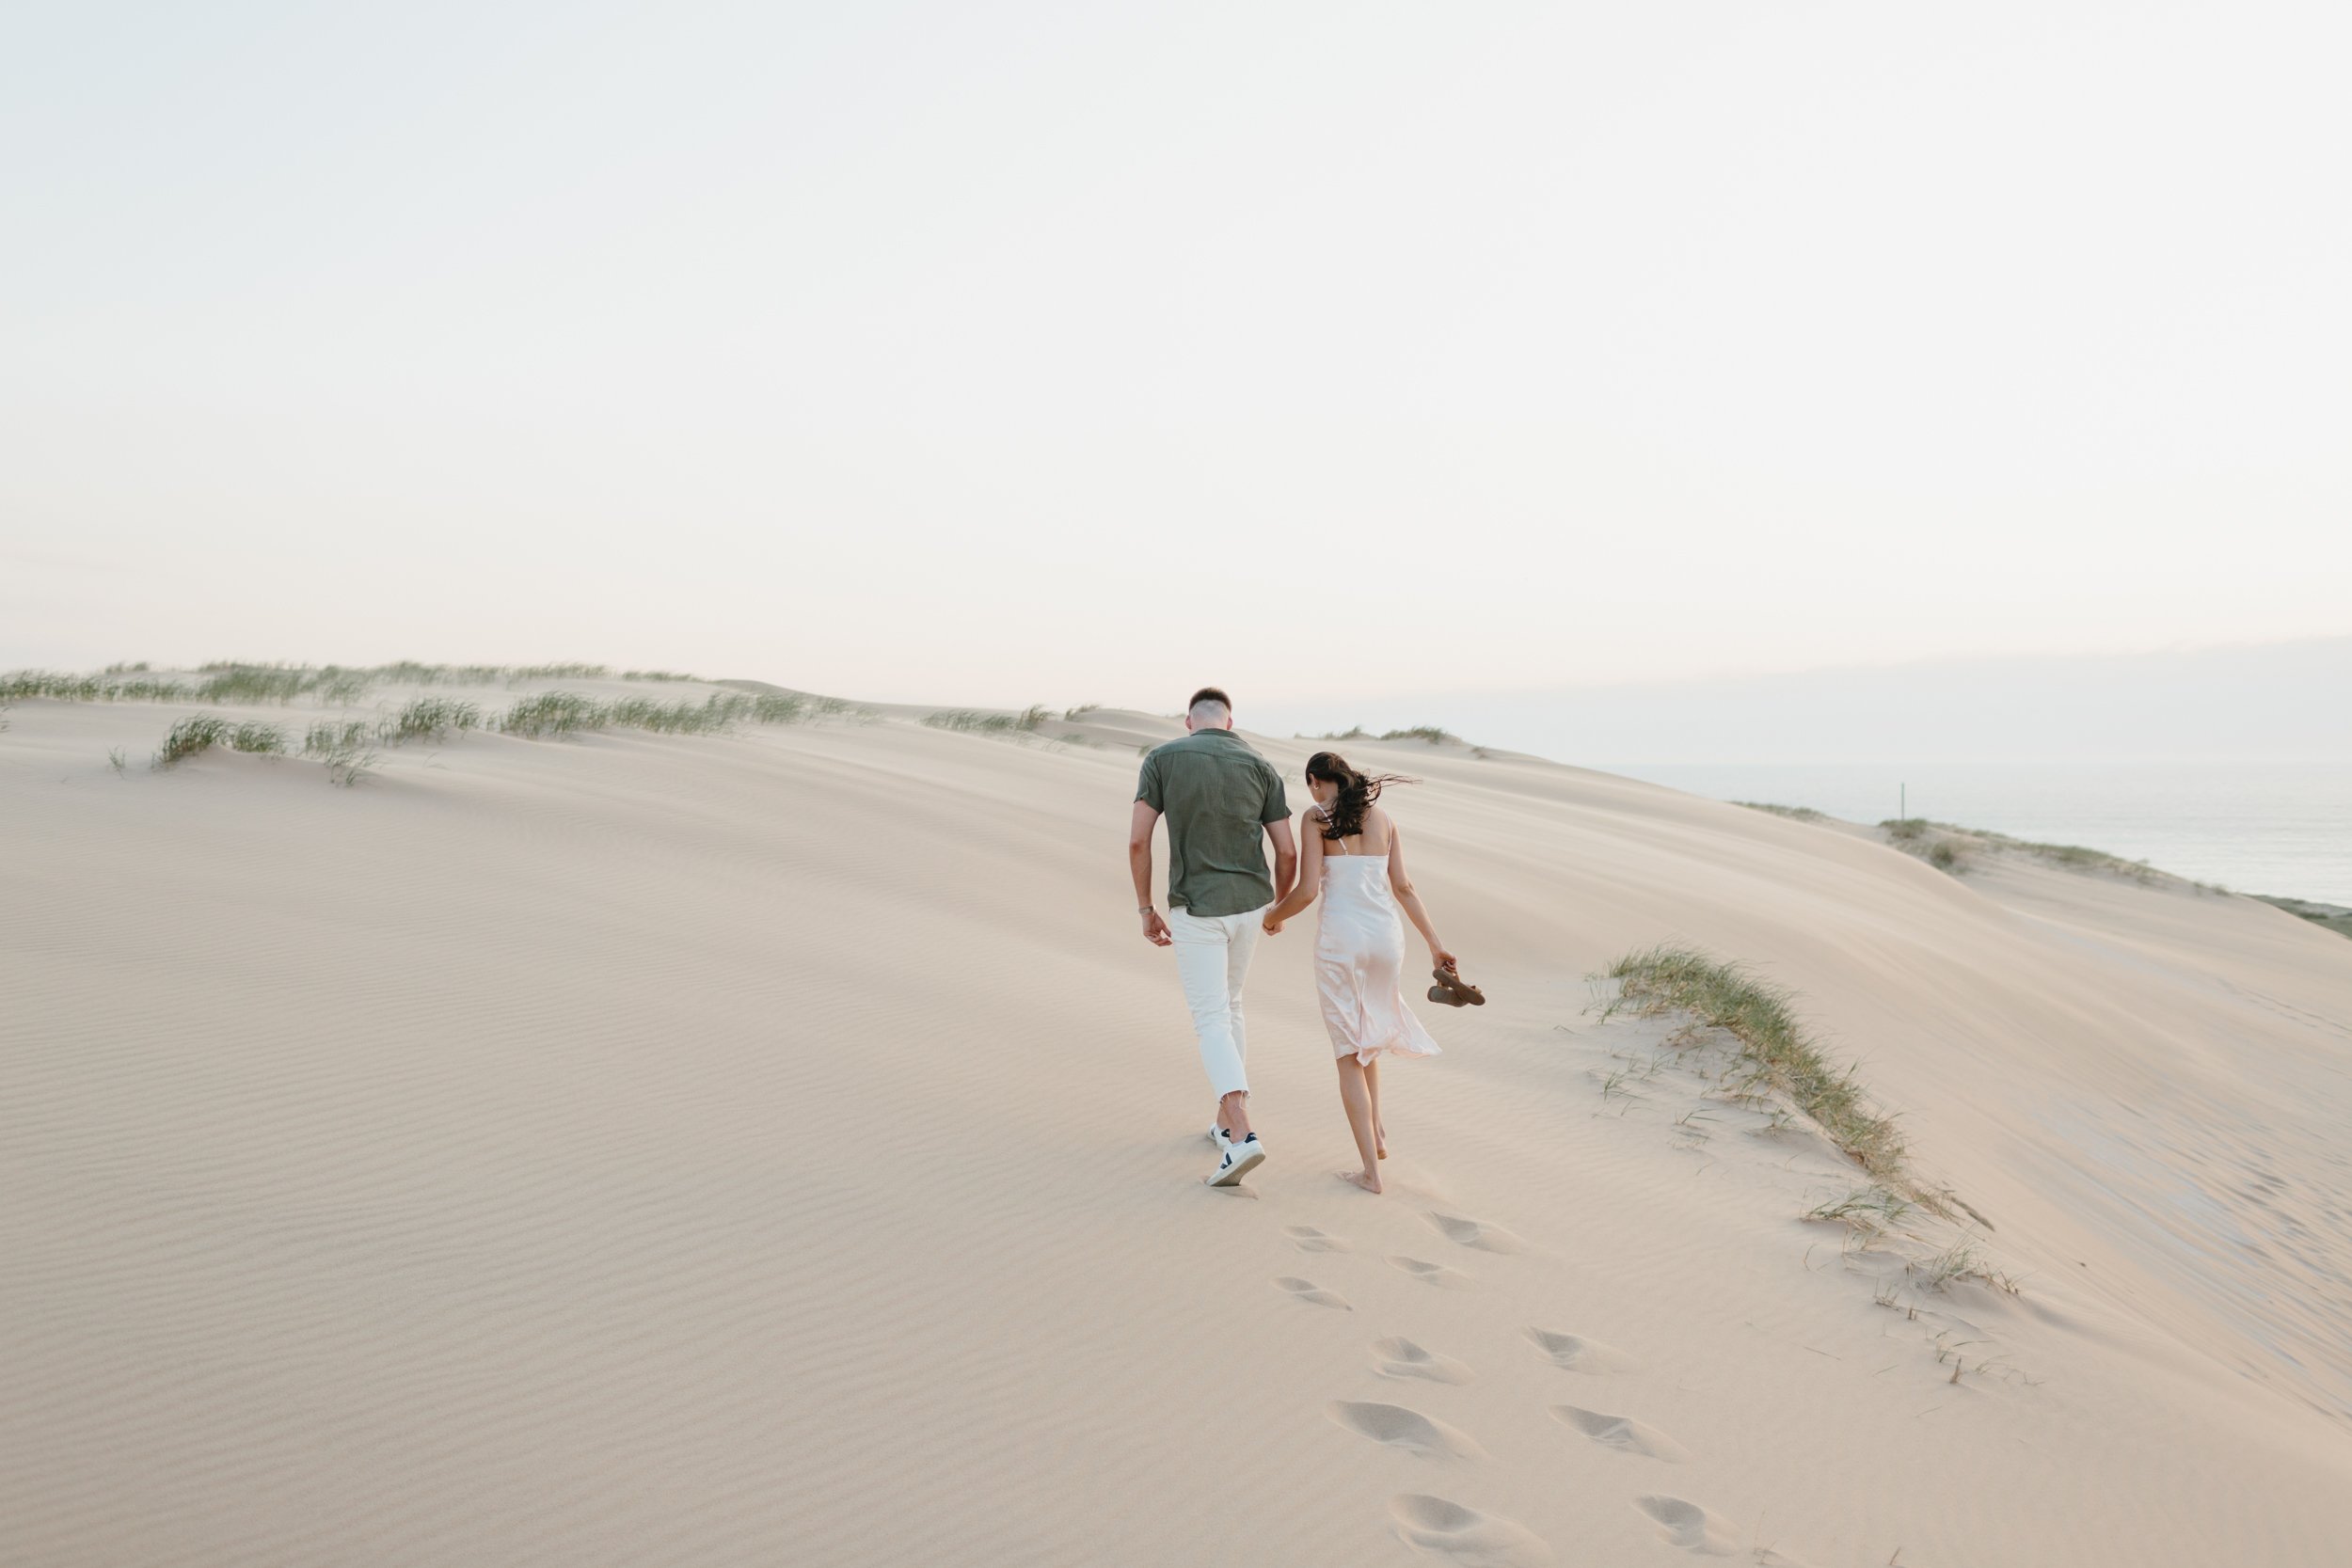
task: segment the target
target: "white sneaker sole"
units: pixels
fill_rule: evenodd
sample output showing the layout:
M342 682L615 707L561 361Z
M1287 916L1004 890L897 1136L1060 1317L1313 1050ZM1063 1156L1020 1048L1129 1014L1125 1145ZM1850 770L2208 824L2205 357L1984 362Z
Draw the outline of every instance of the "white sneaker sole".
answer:
M1231 1168L1223 1171L1212 1179L1209 1184L1219 1187L1235 1185L1248 1173L1263 1162L1265 1155L1262 1148L1245 1154L1235 1161Z

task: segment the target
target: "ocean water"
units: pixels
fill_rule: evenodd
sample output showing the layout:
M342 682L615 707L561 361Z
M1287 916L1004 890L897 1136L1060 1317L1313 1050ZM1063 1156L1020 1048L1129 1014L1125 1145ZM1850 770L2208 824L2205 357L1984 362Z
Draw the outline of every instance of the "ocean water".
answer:
M2352 767L2341 764L2153 763L1797 765L1594 764L1602 769L1718 799L1808 806L1841 818L1871 823L1907 814L2037 841L2081 845L2236 891L2352 905Z

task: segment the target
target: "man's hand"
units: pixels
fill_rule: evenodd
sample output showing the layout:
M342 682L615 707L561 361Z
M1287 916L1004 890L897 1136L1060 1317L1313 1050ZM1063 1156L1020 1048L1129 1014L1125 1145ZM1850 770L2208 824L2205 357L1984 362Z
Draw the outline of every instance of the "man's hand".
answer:
M1148 906L1138 911L1141 919L1142 934L1147 941L1157 946L1168 946L1172 944L1172 936L1165 920L1155 908Z
M1285 923L1269 913L1262 921L1262 928L1265 935L1277 935L1281 931Z

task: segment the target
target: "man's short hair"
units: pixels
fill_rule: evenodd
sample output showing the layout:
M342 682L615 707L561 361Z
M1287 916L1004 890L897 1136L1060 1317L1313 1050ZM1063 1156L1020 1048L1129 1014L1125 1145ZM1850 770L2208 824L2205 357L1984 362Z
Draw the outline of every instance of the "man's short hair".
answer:
M1187 705L1188 718L1194 726L1218 726L1232 723L1232 704L1225 692L1216 688L1203 688L1194 694Z
M1220 705L1230 712L1232 706L1232 700L1223 689L1212 687L1204 687L1194 693L1186 705L1188 711L1205 703L1211 703Z

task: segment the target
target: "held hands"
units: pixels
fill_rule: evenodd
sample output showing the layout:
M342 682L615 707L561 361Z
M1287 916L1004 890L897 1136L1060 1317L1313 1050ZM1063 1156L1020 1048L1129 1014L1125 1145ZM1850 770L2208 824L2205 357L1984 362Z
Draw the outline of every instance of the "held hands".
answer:
M1286 923L1270 912L1262 919L1262 929L1265 935L1279 935Z
M1153 944L1165 947L1172 944L1172 936L1165 920L1154 907L1146 906L1139 911L1143 938Z

